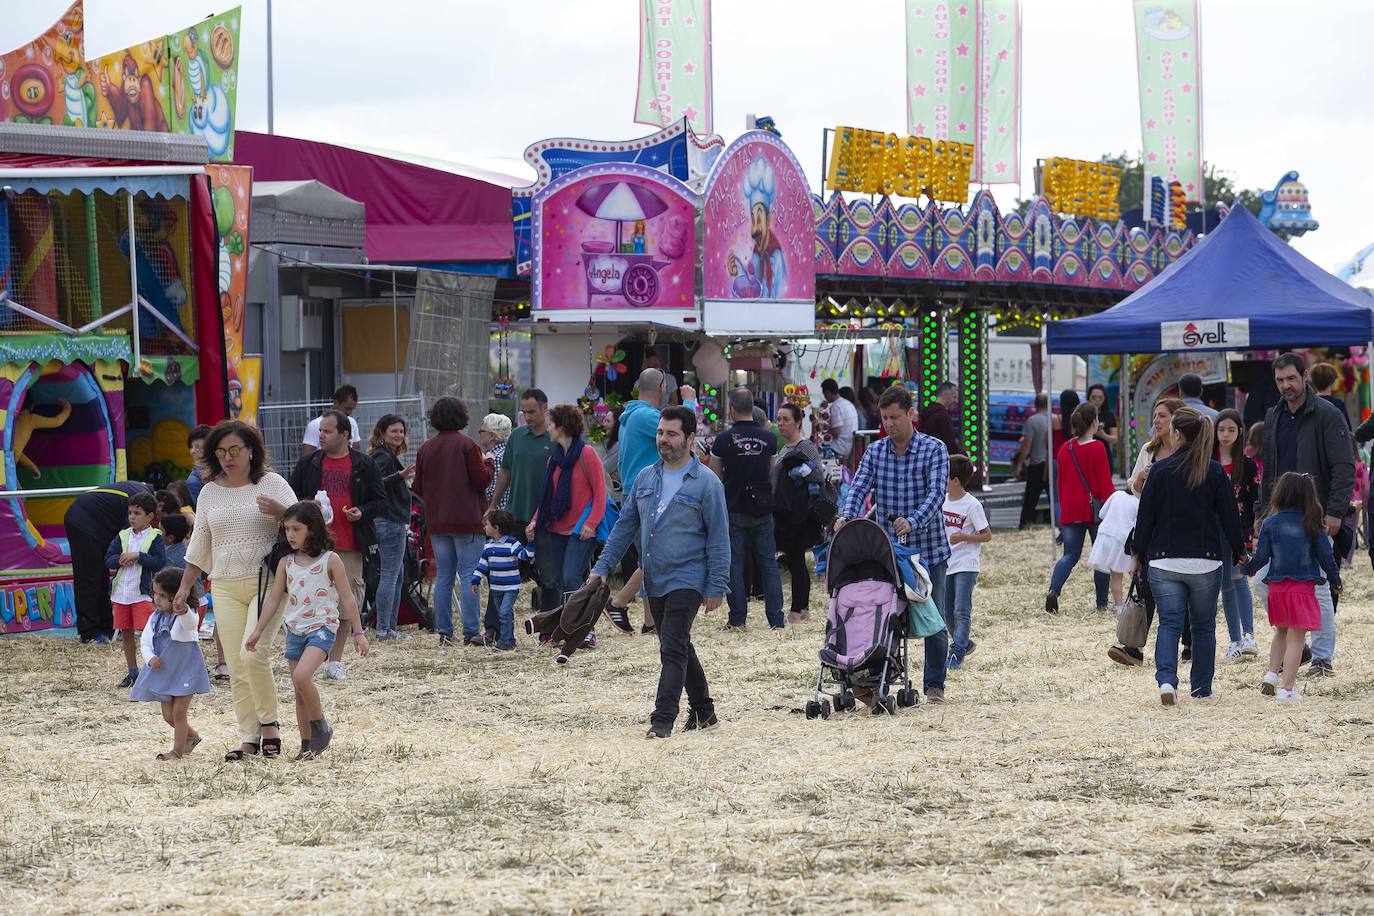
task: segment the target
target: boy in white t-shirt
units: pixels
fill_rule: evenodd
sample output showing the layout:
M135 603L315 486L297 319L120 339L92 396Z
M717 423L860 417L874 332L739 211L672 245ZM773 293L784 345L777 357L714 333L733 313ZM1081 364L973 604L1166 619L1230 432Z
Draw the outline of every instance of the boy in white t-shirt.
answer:
M967 456L950 455L950 478L942 515L952 552L947 564L943 610L951 638L948 668L953 671L960 668L965 657L974 651L976 644L970 637L973 593L980 567L981 545L991 540L991 533L985 512L980 502L964 489L974 473L974 468Z

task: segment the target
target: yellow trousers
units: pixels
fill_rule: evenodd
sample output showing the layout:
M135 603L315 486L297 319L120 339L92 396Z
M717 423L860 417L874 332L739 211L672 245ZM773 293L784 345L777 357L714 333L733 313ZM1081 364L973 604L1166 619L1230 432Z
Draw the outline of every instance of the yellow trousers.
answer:
M260 741L260 725L278 720L278 700L270 662L273 642L281 628L281 608L259 642L255 652L247 652L242 645L258 623L258 579L254 579L213 580L211 590L214 614L230 675L230 686L235 714L242 742L255 743Z

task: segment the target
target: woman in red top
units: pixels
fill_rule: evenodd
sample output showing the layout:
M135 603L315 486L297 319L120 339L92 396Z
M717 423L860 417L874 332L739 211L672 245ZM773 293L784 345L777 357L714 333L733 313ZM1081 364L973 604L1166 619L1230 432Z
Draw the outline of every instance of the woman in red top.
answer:
M595 535L606 509L605 477L602 463L594 448L589 447L583 437L584 428L582 414L578 408L564 403L549 410L550 435L555 447L548 461L544 485L539 507L526 532L531 543L537 530L546 529L550 532L548 568L559 572L559 586L564 594L577 590L585 580L596 542Z
M1060 448L1055 458L1059 501L1059 516L1064 553L1054 567L1045 601L1045 611L1058 613L1058 599L1064 585L1081 556L1085 539L1090 535L1095 539L1097 520L1093 516L1091 497L1104 502L1115 492L1105 445L1093 438L1098 430L1097 411L1092 404L1082 404L1074 410L1069 420L1070 430L1074 437ZM1109 574L1094 571L1097 610L1105 610L1108 606Z

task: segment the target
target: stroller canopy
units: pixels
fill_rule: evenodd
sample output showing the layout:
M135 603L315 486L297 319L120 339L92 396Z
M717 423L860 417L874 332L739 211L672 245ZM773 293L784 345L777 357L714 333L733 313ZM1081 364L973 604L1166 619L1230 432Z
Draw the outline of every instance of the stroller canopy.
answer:
M861 580L875 580L889 582L900 589L901 582L892 544L885 531L879 524L868 518L850 520L834 534L827 554L826 589L832 595L844 585Z

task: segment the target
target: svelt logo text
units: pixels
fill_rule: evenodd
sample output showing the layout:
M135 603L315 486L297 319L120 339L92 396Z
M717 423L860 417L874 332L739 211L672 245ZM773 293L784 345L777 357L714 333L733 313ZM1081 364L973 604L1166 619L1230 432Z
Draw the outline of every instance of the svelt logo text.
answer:
M1181 337L1181 341L1184 347L1193 348L1205 346L1212 347L1224 346L1228 343L1225 322L1218 321L1213 325L1200 326L1193 322L1189 322L1185 327Z

